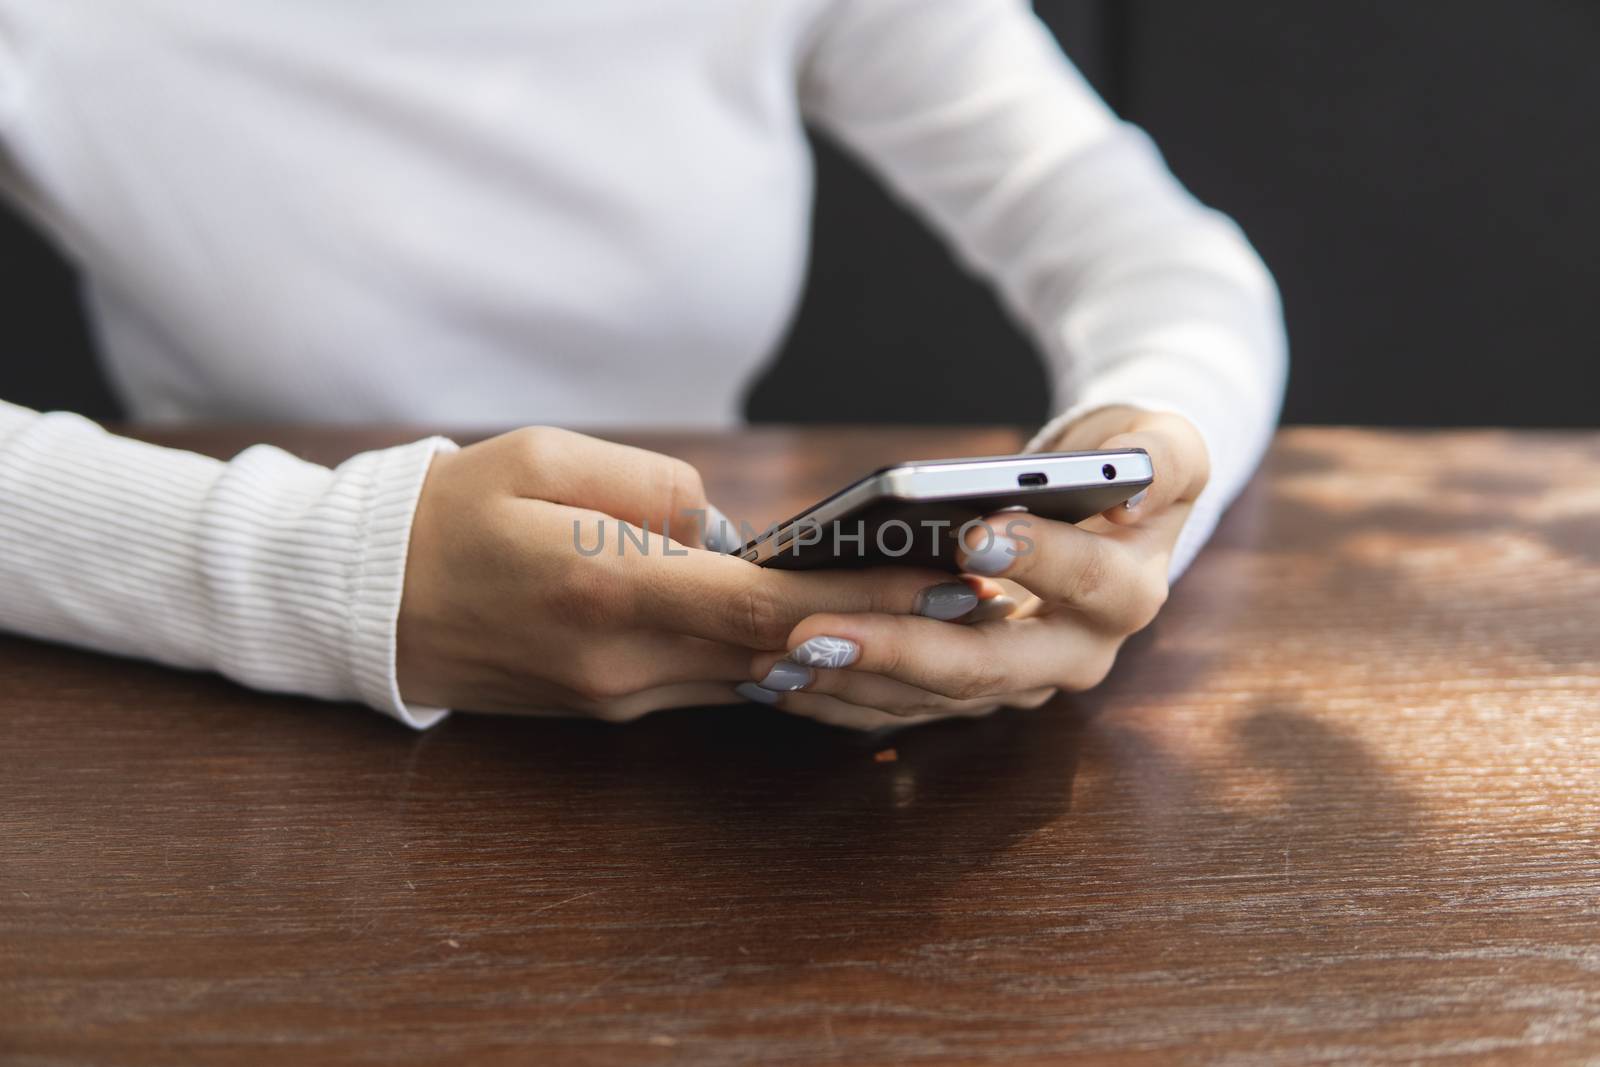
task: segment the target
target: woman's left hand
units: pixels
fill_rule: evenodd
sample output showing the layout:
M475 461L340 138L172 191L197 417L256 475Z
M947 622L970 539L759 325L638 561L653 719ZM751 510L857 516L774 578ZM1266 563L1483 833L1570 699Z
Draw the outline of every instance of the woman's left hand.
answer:
M870 728L918 719L985 714L1003 706L1038 707L1061 690L1080 691L1096 686L1109 672L1125 639L1150 623L1167 600L1169 562L1180 530L1208 477L1208 454L1198 431L1181 416L1118 407L1099 409L1074 424L1052 444L1058 450L1144 448L1152 458L1155 480L1138 498L1077 525L1007 512L987 517L995 538L986 548L984 530L969 533L962 567L991 599L1001 590L995 579L1015 586L1015 606L994 598L971 614L982 621L947 622L913 616L880 614L818 614L804 619L789 635L787 656L765 653L752 660L752 677L782 694L774 701L785 710L841 725ZM1004 536L1008 524L1032 545L1015 544Z

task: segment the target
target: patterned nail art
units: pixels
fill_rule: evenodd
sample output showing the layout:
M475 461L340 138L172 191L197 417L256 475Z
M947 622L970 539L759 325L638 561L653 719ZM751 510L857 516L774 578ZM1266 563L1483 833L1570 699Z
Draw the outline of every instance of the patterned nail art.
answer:
M859 658L860 648L854 641L838 637L821 636L810 639L789 653L789 659L804 666L835 669L849 666Z

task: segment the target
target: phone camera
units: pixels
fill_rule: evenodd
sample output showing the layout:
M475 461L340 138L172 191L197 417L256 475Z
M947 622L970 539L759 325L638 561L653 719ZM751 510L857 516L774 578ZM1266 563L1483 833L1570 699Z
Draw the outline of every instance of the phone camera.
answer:
M1109 463L1102 466L1102 473L1105 479L1110 480L1114 480L1117 475L1116 467Z

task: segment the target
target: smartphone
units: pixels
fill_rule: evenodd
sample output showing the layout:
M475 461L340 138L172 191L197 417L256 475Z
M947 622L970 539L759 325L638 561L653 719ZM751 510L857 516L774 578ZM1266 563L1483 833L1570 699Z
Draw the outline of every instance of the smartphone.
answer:
M738 550L743 559L768 567L797 570L902 564L958 571L958 542L965 528L985 516L1009 510L1019 514L990 524L995 535L1006 535L1013 522L1024 538L1029 516L1076 523L1116 506L1153 482L1154 471L1148 454L1141 449L997 456L911 462L886 467L868 475L780 525L763 532Z

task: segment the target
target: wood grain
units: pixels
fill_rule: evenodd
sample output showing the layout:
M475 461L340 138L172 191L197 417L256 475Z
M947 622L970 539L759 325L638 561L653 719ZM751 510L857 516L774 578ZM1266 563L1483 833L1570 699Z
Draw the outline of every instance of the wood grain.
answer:
M1376 433L1302 429L1281 433L1266 470L1106 686L1042 710L869 738L817 727L756 707L665 713L631 726L460 716L421 736L359 709L253 694L220 681L8 638L0 653L0 1061L10 1064L477 1063L714 1064L1103 1062L1260 1064L1600 1062L1600 434ZM1007 450L1018 438L1007 430L820 430L628 437L695 461L726 510L774 519L880 461ZM407 433L267 429L166 436L220 455L260 437L327 461Z

